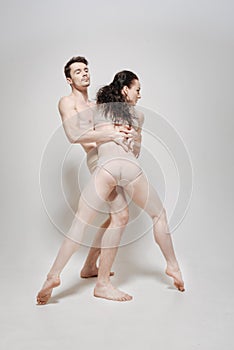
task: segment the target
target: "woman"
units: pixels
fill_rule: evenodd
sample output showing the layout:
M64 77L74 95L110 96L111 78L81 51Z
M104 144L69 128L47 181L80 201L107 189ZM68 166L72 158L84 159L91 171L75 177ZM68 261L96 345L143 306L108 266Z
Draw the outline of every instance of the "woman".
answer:
M98 144L98 153L99 157L98 166L89 183L85 188L81 195L76 216L53 265L42 288L37 297L38 304L44 304L49 300L53 288L60 284L60 274L73 253L77 250L81 241L86 227L90 224L105 201L116 186L122 186L135 203L149 214L153 221L153 228L155 241L159 246L166 260L167 265L165 273L174 279L174 284L179 291L184 291L184 285L178 263L176 259L168 226L165 210L155 190L148 182L136 158L139 151L137 145L134 146L130 140L127 151L112 141L105 143ZM100 89L97 95L97 110L94 117L95 128L114 128L121 124L133 127L139 132L143 122L144 116L140 113L135 111L134 107L140 97L140 85L138 77L130 71L123 71L116 74L112 83ZM102 279L99 276L94 291L95 296L113 300L124 301L132 299L132 297L112 286L110 279L110 271L121 237L120 233L116 235L115 226L108 228L103 237L102 246L112 246L112 256L105 260L101 252L99 270Z

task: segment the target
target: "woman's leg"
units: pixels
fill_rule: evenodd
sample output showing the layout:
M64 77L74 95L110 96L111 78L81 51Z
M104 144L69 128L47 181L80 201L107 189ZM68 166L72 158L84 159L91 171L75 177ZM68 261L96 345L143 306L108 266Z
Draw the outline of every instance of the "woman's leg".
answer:
M111 222L108 228L105 232L103 236L98 275L98 279L94 291L94 296L117 301L127 301L132 299L132 297L126 293L116 288L111 284L110 279L110 273L112 265L116 256L117 252L123 232L126 226L128 219L128 211L127 202L122 188L118 186L118 196L111 202L110 206L111 218Z
M41 290L37 296L37 300L38 304L46 304L51 296L53 288L58 286L60 283L60 275L63 269L71 257L78 249L82 240L85 229L92 221L98 213L98 209L108 197L116 184L112 176L105 171L97 169L99 170L94 173L89 183L82 193L80 198L77 212L67 235L64 239L54 262L47 276L47 278Z
M102 225L99 229L97 233L96 233L87 257L83 267L80 274L81 278L97 277L98 273L97 261L101 253L101 249L102 239L105 232L109 226L111 222L115 227L122 227L122 231L123 231L128 221L128 209L125 196L123 191L121 187L117 187L119 188L113 190L107 200L110 202L110 213L109 217ZM105 249L103 253L108 255L108 251ZM113 276L113 272L109 271L109 275ZM104 240L104 247L107 247ZM104 272L99 275L103 276Z
M167 262L166 273L170 276L174 278L174 284L180 291L184 291L184 284L177 259L176 258L173 246L172 240L167 221L166 212L156 191L149 183L145 175L143 174L138 177L132 182L125 187L126 192L130 195L132 199L137 205L143 209L149 214L153 221L153 227L154 237L156 242L159 246Z

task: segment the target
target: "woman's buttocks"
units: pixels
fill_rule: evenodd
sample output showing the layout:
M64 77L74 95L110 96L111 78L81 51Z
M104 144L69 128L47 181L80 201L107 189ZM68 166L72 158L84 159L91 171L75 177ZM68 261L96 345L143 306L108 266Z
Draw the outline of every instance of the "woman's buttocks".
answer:
M123 186L132 181L142 173L142 170L139 164L137 159L135 157L132 152L126 152L122 147L118 145L113 142L108 142L98 147L98 156L99 154L98 166L105 169L107 171L113 176L118 184Z

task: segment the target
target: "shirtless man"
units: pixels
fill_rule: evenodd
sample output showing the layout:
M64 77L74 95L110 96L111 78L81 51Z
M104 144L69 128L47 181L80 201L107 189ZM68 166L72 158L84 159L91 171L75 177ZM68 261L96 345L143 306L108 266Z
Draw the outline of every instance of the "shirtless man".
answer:
M66 135L71 143L80 143L87 154L87 164L91 173L95 170L98 158L96 148L96 142L104 142L113 141L125 147L124 141L134 138L135 144L135 155L139 154L140 148L141 136L140 132L137 133L133 130L129 130L125 127L119 127L115 130L100 130L96 131L93 129L92 108L95 104L89 100L87 90L90 84L90 78L87 60L83 57L78 56L69 60L65 66L64 70L67 81L70 84L72 91L70 95L61 98L59 102L59 110ZM112 210L109 218L100 228L95 237L84 265L79 276L83 278L96 277L98 274L97 260L101 252L101 243L103 234L108 227L118 228L118 234L121 235L128 221L128 210L126 201L123 190L121 188L118 195L115 189L110 196ZM52 293L53 288L58 286L60 282L59 276L51 275L49 273L43 286L37 297L38 304L46 304ZM129 300L133 297L111 286L106 288L95 289L99 297L114 300ZM109 272L105 266L105 261L108 262L113 259L113 254L114 256L118 247L104 248L101 255L102 268L100 273L104 276ZM74 243L74 252L76 249L76 243Z

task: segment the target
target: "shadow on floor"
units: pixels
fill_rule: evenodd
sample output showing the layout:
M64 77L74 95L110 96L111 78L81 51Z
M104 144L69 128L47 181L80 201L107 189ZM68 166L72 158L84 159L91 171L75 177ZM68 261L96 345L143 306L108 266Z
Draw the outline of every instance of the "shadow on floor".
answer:
M134 264L130 260L125 263L121 263L119 267L114 269L115 275L111 279L115 287L119 287L123 284L127 283L133 280L138 280L139 284L142 283L142 280L153 279L165 285L170 289L177 290L173 285L173 280L168 276L162 270L158 270L150 266L149 268ZM85 290L93 290L96 282L98 278L92 277L94 278L81 279L69 287L60 292L59 292L52 296L48 304L58 303L60 298L61 299L75 295L76 295Z

